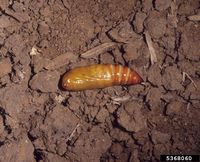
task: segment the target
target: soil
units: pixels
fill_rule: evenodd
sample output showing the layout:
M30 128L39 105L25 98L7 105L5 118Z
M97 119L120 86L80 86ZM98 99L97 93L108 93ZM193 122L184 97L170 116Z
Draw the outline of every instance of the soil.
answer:
M188 20L188 16L200 14L200 4L199 0L95 0L0 0L0 161L19 162L52 162L56 161L63 162L138 162L159 161L160 154L200 154L200 42L200 22ZM66 71L77 66L100 63L122 64L136 70L145 80L144 84L132 86L115 86L107 88L74 92L64 91L59 85L60 79ZM86 59L79 57L80 54L106 42L115 42L117 46L99 55ZM158 61L154 64L150 64L150 52L145 37L147 31L151 37ZM60 55L69 53L69 58L65 64Z

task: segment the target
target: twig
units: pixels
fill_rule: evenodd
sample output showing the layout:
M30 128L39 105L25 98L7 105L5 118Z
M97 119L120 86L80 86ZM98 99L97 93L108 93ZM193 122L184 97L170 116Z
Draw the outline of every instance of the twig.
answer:
M153 43L151 38L147 30L145 33L145 36L146 40L149 50L150 54L150 58L151 64L152 65L157 62L157 58L154 47L153 48Z
M190 76L188 76L190 75L185 72L183 72L183 74L182 81L185 82L186 75L187 77L193 84L196 89L197 89L197 85L196 84L193 80Z
M110 42L108 43L104 43L100 45L89 50L88 51L81 54L80 57L84 58L88 58L96 56L107 51L111 48L113 48L116 44L117 43Z

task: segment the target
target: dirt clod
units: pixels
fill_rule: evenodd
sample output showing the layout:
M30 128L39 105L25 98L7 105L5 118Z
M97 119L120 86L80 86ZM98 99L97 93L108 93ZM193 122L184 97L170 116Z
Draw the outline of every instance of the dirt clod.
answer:
M180 113L181 109L184 109L185 108L182 102L176 101L172 102L168 105L166 112L167 115L171 115L176 114L178 115Z
M165 133L160 132L155 130L155 131L152 132L151 137L154 144L158 144L162 143L165 144L169 142L170 142L170 135Z
M0 78L10 73L11 71L11 67L12 67L11 63L9 59L2 59L4 60L0 60Z
M118 42L126 43L132 40L134 41L134 40L139 38L140 36L135 33L132 29L132 28L131 24L127 21L124 22L117 26L108 33L110 37L114 40Z
M166 30L166 25L167 23L165 18L163 17L165 16L158 12L153 11L155 12L151 12L150 16L149 14L149 19L147 21L147 27L149 32L151 36L151 37L156 39L161 37L165 34Z
M135 20L133 24L136 32L139 33L141 33L144 29L144 23L143 25L145 18L148 16L146 14L142 12L138 12L135 16Z
M143 107L136 102L129 102L125 104L124 109L120 110L119 109L118 116L118 123L128 131L138 132L146 127L146 122L141 112L141 108Z
M75 61L77 59L77 55L76 57L73 53L69 52L65 52L67 53L62 54L51 60L47 60L44 66L46 69L50 70L54 70L59 68L65 65L70 63L71 62Z
M170 8L171 0L166 1L160 0L156 0L155 3L156 9L160 11L166 10L169 6Z
M163 76L162 82L163 84L166 88L166 89L173 90L183 89L183 86L181 84L182 79L182 75L180 71L174 66L169 66L171 67L166 68L165 72Z
M11 143L7 143L1 147L0 151L1 155L5 155L0 157L0 161L30 161L30 162L34 161L34 155L33 157L34 148L30 141L25 134L23 138L22 138L18 141L14 141ZM10 151L12 152L9 152ZM28 155L30 156L27 156Z
M42 92L56 92L58 88L58 86L57 88L59 82L60 76L60 74L59 73L55 71L48 72L44 71L46 72L41 72L35 75L34 75L29 84L30 84L30 87L34 90L38 90Z

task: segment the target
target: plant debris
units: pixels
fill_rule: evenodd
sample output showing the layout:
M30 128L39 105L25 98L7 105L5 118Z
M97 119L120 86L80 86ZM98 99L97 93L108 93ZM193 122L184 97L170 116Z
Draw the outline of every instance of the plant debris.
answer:
M191 15L193 16L188 16L188 19L192 21L200 21L200 15Z
M150 58L151 64L152 65L157 62L157 58L155 50L153 46L153 43L151 38L147 30L145 33L145 36L146 40L149 50L150 54Z
M186 77L190 80L196 89L197 89L197 85L196 84L190 76L190 75L185 72L183 72L183 75L182 82L185 82Z

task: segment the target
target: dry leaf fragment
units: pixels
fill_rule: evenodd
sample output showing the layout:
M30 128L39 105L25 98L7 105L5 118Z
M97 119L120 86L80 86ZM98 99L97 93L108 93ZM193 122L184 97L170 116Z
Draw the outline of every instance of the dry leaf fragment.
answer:
M116 43L110 42L106 43L104 43L100 45L89 50L88 51L81 54L80 57L84 58L88 58L100 55L100 54L105 52L112 48L116 45Z
M34 46L33 46L30 53L30 56L34 56L40 54L41 51Z
M154 47L153 48L153 43L151 38L147 30L145 33L145 36L146 40L149 50L150 54L150 58L151 64L152 65L157 62L157 58Z

